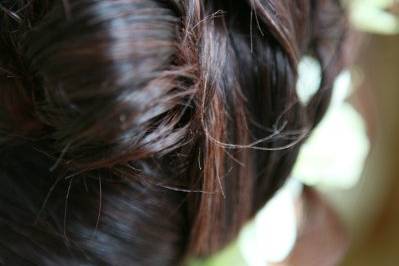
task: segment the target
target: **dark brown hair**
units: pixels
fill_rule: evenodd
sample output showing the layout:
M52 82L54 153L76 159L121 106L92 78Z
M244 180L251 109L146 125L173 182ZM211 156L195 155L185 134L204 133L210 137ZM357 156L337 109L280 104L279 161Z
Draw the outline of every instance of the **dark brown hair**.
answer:
M343 45L345 37L345 18L337 0L14 0L1 0L0 8L0 265L180 265L190 256L207 256L219 250L235 238L242 227L285 181L291 170L301 144L321 118L328 105L333 81L343 65ZM314 56L320 63L323 72L320 88L306 106L297 98L296 87L298 62L305 55Z

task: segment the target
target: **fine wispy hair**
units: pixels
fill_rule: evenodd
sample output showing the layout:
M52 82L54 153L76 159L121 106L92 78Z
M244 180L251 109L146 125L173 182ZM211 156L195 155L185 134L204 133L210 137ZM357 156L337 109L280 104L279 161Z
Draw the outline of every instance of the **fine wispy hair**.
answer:
M284 183L291 171L301 145L320 120L328 107L333 81L343 66L347 19L337 0L26 0L1 0L0 5L0 265L105 265L172 266L185 264L188 258L209 256L220 250L233 240L242 228ZM305 54L319 60L322 71L320 88L306 105L299 100L296 89L298 63Z

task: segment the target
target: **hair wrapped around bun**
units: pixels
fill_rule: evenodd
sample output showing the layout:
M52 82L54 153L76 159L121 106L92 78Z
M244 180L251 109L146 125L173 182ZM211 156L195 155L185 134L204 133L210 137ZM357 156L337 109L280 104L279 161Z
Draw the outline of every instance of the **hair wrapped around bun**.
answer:
M2 0L0 7L0 265L181 265L191 256L206 256L215 253L235 238L241 228L265 203L284 182L291 171L301 144L322 117L328 105L333 81L343 65L343 48L346 22L338 0L113 0ZM301 103L296 92L298 61L305 55L313 56L320 62L322 73L320 88L307 105Z

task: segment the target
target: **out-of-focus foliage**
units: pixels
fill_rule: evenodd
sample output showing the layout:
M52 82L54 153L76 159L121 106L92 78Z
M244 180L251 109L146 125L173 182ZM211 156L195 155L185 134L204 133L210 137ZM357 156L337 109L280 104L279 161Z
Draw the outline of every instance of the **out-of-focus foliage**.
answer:
M366 132L366 126L360 114L345 100L352 94L352 76L350 71L346 70L341 73L335 82L332 100L328 111L320 124L311 135L302 148L297 162L293 172L293 177L297 178L305 184L312 186L334 187L340 189L347 189L356 185L362 173L365 160L369 151L369 141ZM303 95L314 93L312 82L307 82L307 79L315 80L319 79L320 67L316 62L310 58L304 58L300 64L299 69L298 94Z
M244 259L241 253L239 248L238 243L234 243L223 251L221 252L217 255L204 261L198 260L191 263L190 266L246 266L248 265Z
M399 0L345 0L345 2L348 6L350 13L351 20L353 25L362 31L375 33L380 34L399 34Z

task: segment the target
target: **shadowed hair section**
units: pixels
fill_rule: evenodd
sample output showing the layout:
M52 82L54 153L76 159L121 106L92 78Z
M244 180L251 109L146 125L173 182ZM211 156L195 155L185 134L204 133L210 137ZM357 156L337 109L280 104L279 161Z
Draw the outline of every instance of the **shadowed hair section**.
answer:
M338 0L131 0L2 0L0 7L0 265L93 265L177 266L186 264L188 258L209 256L220 250L236 238L240 230L284 183L291 171L301 145L320 120L328 107L333 81L344 65L344 45L346 37L346 20ZM306 106L299 100L296 90L298 62L306 55L316 58L322 67L321 86Z

